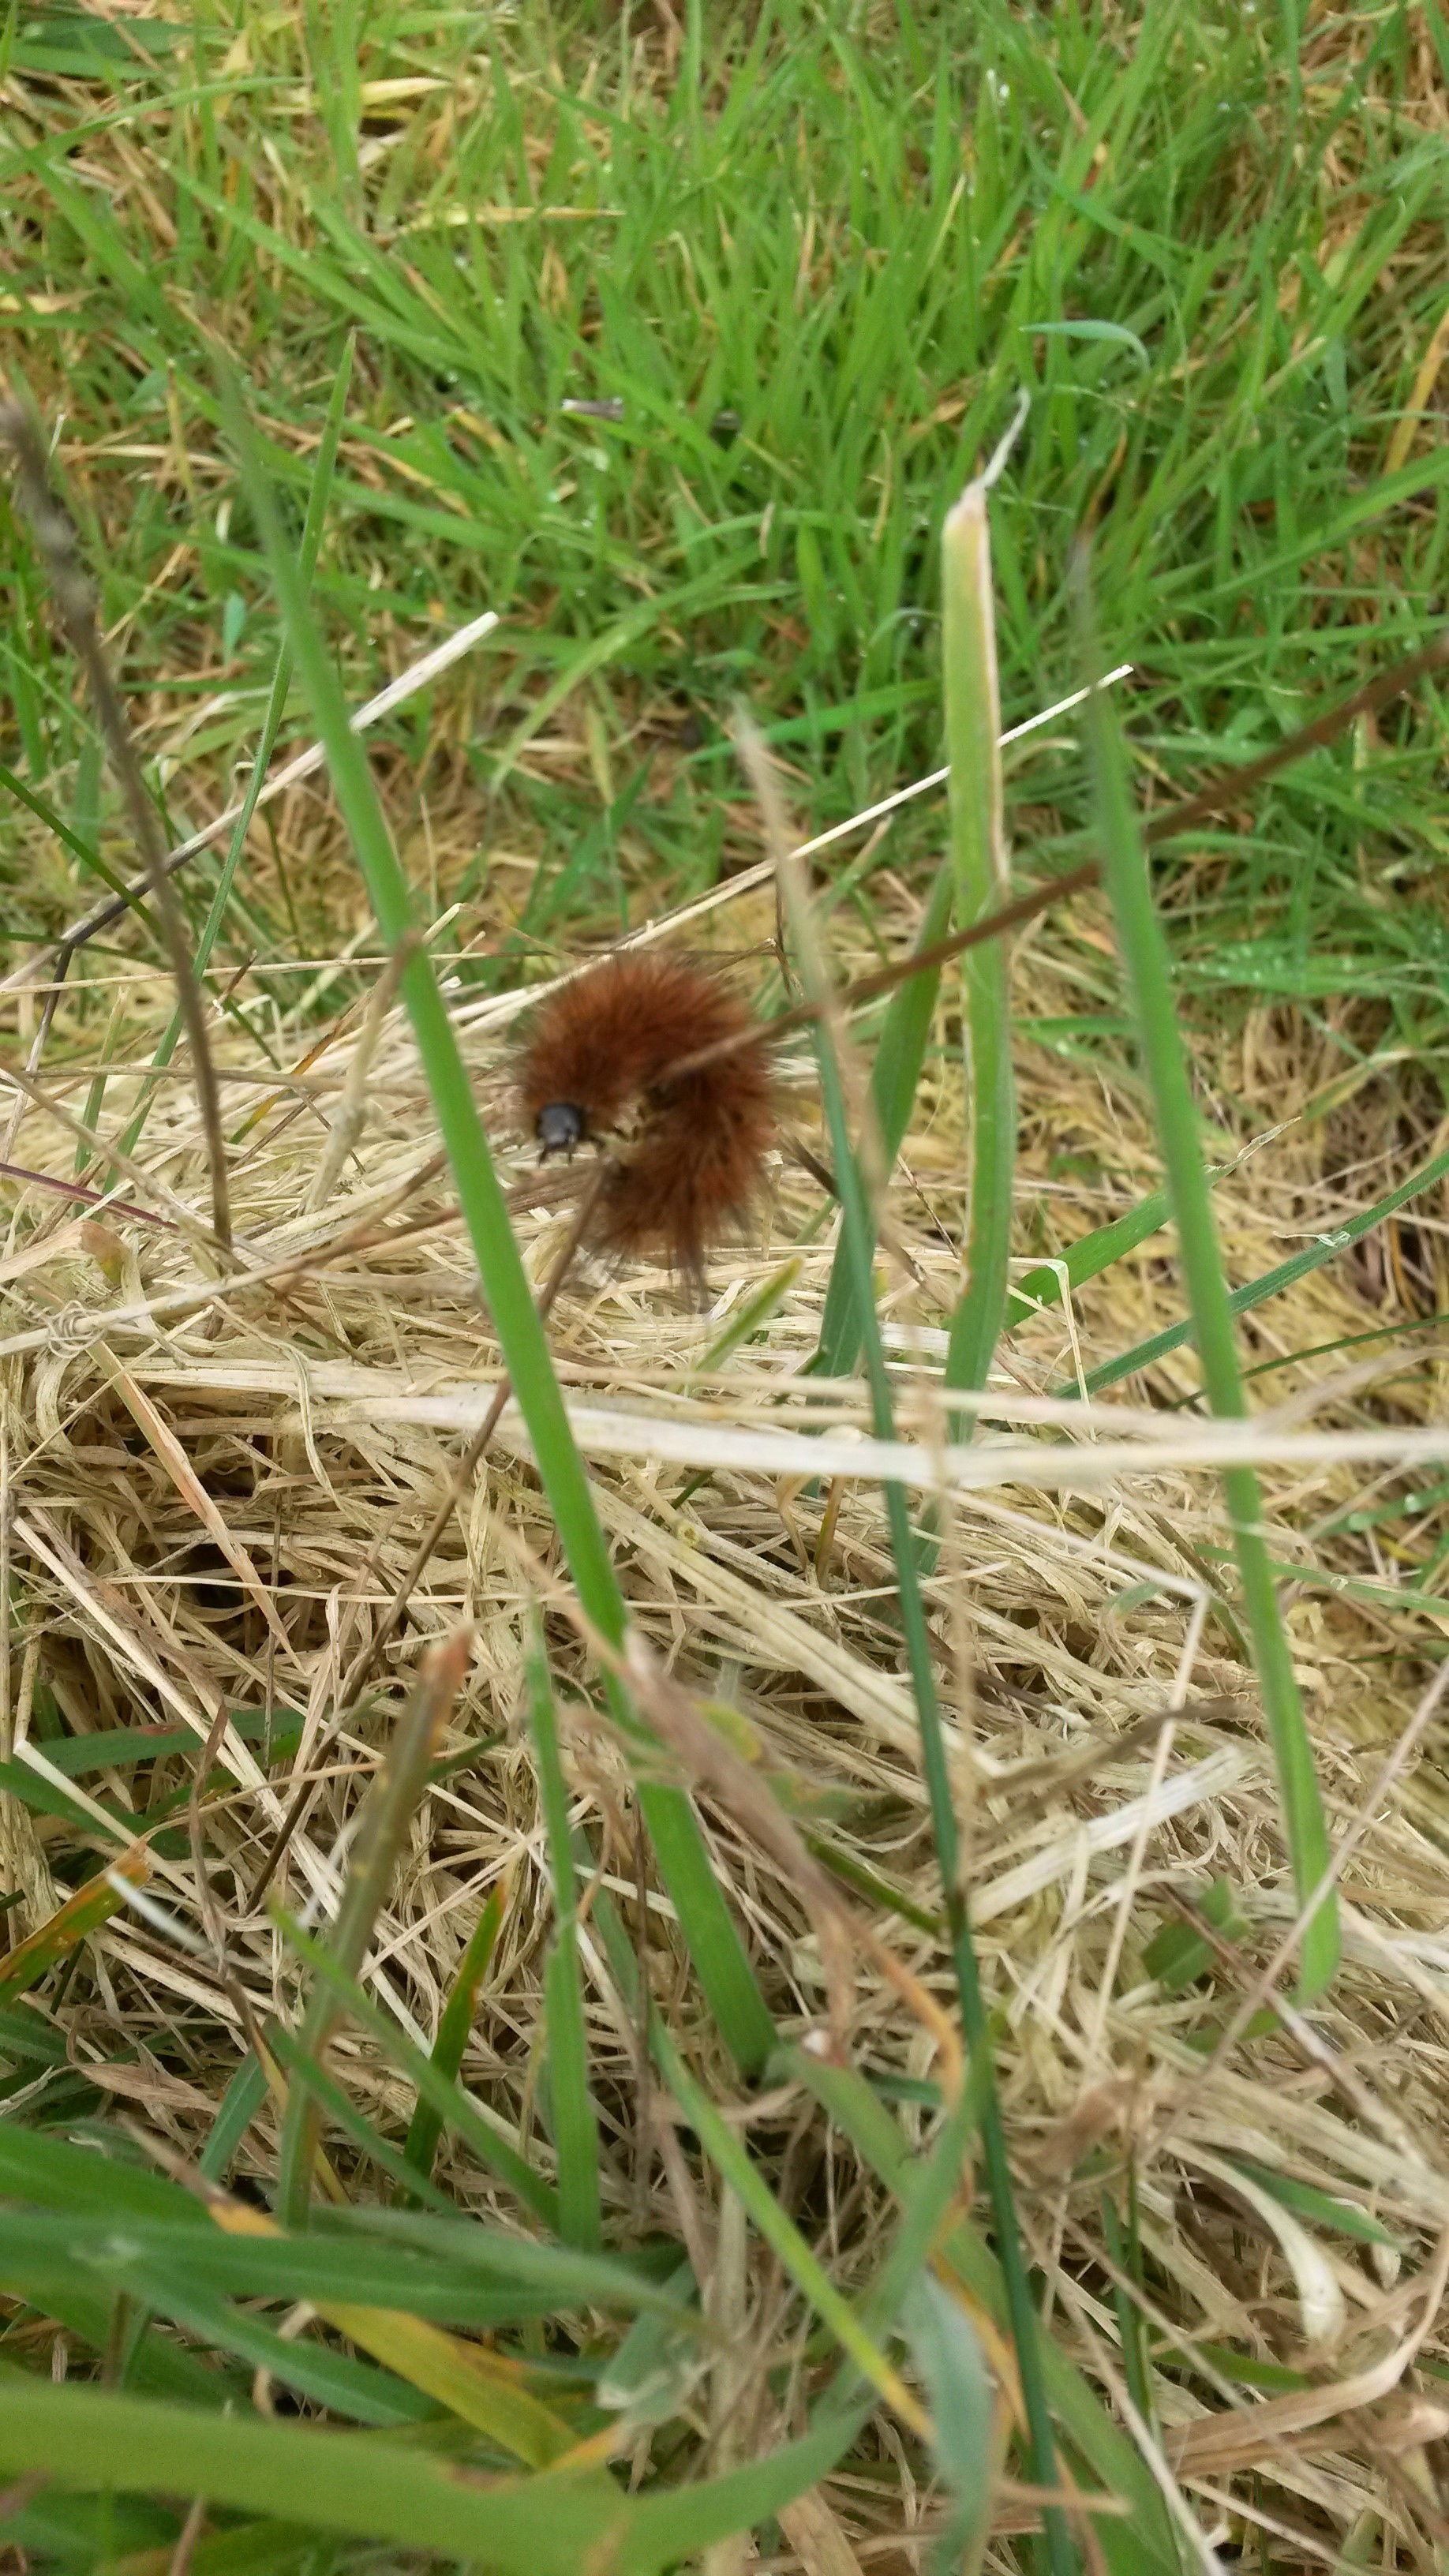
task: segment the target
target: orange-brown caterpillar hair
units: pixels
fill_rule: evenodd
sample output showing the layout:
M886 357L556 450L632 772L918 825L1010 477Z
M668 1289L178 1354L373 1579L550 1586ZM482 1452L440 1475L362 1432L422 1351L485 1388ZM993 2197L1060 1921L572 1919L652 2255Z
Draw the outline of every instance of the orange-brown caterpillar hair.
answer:
M541 1006L525 1039L516 1070L522 1120L546 1155L590 1142L610 1147L611 1163L589 1224L588 1239L596 1249L618 1256L651 1252L697 1281L709 1246L741 1223L757 1193L763 1160L775 1136L776 1110L766 1034L711 1063L674 1074L671 1068L723 1041L744 1037L751 1023L743 1004L710 968L675 956L624 952L573 980Z

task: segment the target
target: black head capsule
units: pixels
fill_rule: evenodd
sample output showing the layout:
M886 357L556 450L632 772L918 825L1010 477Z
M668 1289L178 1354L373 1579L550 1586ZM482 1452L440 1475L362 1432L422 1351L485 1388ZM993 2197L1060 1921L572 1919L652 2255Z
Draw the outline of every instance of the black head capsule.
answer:
M541 1150L541 1159L546 1160L552 1153L563 1153L571 1156L585 1138L586 1124L584 1112L574 1103L561 1101L546 1104L536 1113L535 1130Z

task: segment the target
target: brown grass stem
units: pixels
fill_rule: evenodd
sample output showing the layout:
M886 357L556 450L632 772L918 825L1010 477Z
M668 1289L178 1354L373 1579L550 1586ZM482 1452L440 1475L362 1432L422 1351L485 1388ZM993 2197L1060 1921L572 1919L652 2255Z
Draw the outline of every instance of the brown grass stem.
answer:
M219 1094L211 1057L203 999L194 973L184 919L168 876L166 848L155 809L148 795L125 710L106 658L97 621L95 590L83 567L76 530L52 492L39 428L26 402L12 398L0 405L0 442L12 453L18 487L39 551L47 567L59 618L72 652L84 672L103 739L127 809L163 933L191 1054L200 1118L211 1170L213 1233L224 1251L231 1251L231 1224L227 1161Z

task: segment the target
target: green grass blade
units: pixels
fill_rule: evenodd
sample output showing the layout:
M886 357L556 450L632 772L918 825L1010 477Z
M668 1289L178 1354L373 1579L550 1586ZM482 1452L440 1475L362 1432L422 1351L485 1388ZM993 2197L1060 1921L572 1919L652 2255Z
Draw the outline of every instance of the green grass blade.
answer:
M1095 800L1103 864L1144 1062L1156 1105L1158 1129L1207 1398L1216 1415L1241 1418L1246 1411L1234 1333L1232 1302L1223 1271L1191 1086L1177 1018L1170 958L1154 902L1146 855L1132 802L1116 720L1105 694L1097 689L1087 703ZM1306 1904L1328 1869L1329 1849L1311 1747L1262 1530L1260 1489L1255 1471L1241 1466L1223 1472L1247 1624L1278 1774L1285 1832L1299 1905ZM1301 1972L1304 1995L1317 1995L1331 1982L1339 1956L1338 1907L1330 1889L1303 1931Z
M664 2079L709 2156L788 2275L864 2377L882 2395L906 2412L904 2388L876 2338L834 2282L776 2197L744 2145L703 2086L689 2072L656 2014L650 2021L651 2048Z
M312 2527L481 2562L500 2576L580 2576L601 2550L622 2573L640 2562L625 2553L635 2509L606 2474L493 2479L476 2485L459 2478L452 2465L372 2433L365 2437L221 2416L77 2385L55 2386L0 2379L0 2466L10 2473L40 2472L64 2489L113 2489L120 2493L204 2494L213 2502L278 2516Z
M30 2131L13 2119L0 2120L0 2188L6 2197L31 2202L40 2207L83 2214L106 2213L204 2232L211 2224L201 2203L181 2186L114 2153L100 2154L48 2133Z
M694 1813L684 1791L640 1778L636 1794L665 1886L675 1906L690 1957L729 2051L746 2074L759 2072L775 2043L775 2029L712 1865ZM635 1733L631 1716L624 1721L626 1734Z
M267 2077L254 2052L249 2050L230 2080L198 2161L201 2173L211 2181L223 2181L245 2133L267 2097Z
M376 2210L335 2212L299 2237L224 2229L197 2203L204 2225L182 2231L163 2221L34 2206L0 2211L0 2262L7 2283L69 2289L89 2297L130 2289L145 2266L216 2296L376 2308L443 2324L494 2329L515 2319L587 2307L624 2314L664 2313L679 2327L681 2318L662 2286L635 2262L504 2235L501 2230L452 2214L402 2233Z
M215 2352L228 2355L333 2411L379 2429L424 2421L436 2413L435 2405L393 2372L335 2350L319 2341L284 2335L245 2308L200 2290L183 2265L137 2264L129 2275L133 2294L151 2314L161 2315Z
M1110 2194L1104 2192L1100 2205L1104 2242L1109 2256L1121 2278L1111 2284L1125 2379L1131 2399L1142 2422L1157 2433L1158 2417L1154 2400L1143 2314L1131 2291L1141 2283L1141 2253L1136 2210L1135 2175L1129 2175L1129 2227L1125 2230Z
M551 1361L548 1343L510 1225L507 1207L457 1040L428 955L417 945L412 903L370 771L366 751L350 727L341 685L311 614L283 535L237 391L229 386L227 408L303 684L384 941L391 952L408 952L400 981L493 1324L579 1596L589 1617L612 1646L624 1640L625 1608ZM746 2070L761 2065L774 2041L773 2024L682 1792L641 1786L640 1803L701 1984L731 2052ZM603 1686L616 1721L639 1741L640 1722L620 1684L606 1672Z
M557 2159L561 2233L567 2243L595 2251L602 2235L599 2178L600 2141L597 2116L589 2090L587 2032L578 1938L577 1894L568 1811L568 1795L560 1757L556 1707L540 1636L536 1633L527 1659L529 1704L554 1890L556 1932L545 1970L545 2018L550 2096Z
M458 2079L481 1988L485 1980L502 1923L507 1894L506 1883L500 1882L489 1894L464 1951L440 2019L430 2061L433 2071L452 2086ZM404 2147L405 2162L422 2181L429 2181L444 2122L435 2101L418 2097Z

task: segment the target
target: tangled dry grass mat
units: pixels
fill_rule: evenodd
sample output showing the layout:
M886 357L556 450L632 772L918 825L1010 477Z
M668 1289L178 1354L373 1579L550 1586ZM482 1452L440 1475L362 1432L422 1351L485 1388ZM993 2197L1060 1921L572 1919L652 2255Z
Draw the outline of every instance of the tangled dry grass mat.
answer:
M897 1254L883 1297L902 1439L878 1456L860 1384L807 1378L830 1260L817 1184L782 1161L762 1236L711 1258L707 1311L641 1265L576 1270L549 1322L557 1364L633 1616L659 1662L717 1704L875 1937L854 1955L845 2043L858 2065L905 2084L907 2127L925 2136L938 2034L909 1998L952 1991L876 1468L888 1464L939 1510L940 1554L927 1587L1020 2202L1053 2325L1101 2387L1121 2393L1100 2180L1129 2157L1137 2178L1155 2402L1168 2460L1211 2521L1214 2496L1323 2553L1367 2511L1407 2533L1406 2486L1449 2420L1432 2401L1449 2223L1444 1986L1449 1898L1436 1700L1445 1612L1364 1559L1363 1513L1448 1449L1432 1335L1362 1364L1297 1362L1273 1377L1253 1430L1342 1877L1346 1966L1328 2002L1303 2020L1276 1954L1295 1913L1263 1724L1216 1573L1225 1537L1211 1427L1168 1402L1195 1382L1186 1353L1083 1414L1051 1393L1181 1311L1160 1240L1009 1337L974 1440L948 1444L938 1379L961 1214L960 1087L946 1056L924 1085L888 1210ZM389 1004L368 1024L366 974L325 1040L296 1012L290 1076L261 1082L219 1021L237 1242L226 1266L206 1239L206 1155L188 1082L162 1087L128 1204L94 1215L41 1182L12 1184L0 1287L9 1755L52 1800L0 1799L0 1877L19 1893L14 1938L49 1921L79 1870L146 1838L162 1913L118 1910L51 2011L74 2066L183 2154L193 2153L245 2043L245 2021L291 2013L297 1967L256 1893L285 1818L298 1818L273 1885L313 1920L330 1916L359 1807L423 1644L468 1620L476 1649L373 1945L365 1982L402 2029L426 2045L479 1908L507 1880L504 1926L463 2068L469 2087L542 2171L552 2152L536 2113L541 1966L553 1912L535 1770L522 1714L529 1614L541 1608L561 1698L569 1788L676 2037L722 2101L737 2097L658 1885L642 1880L628 1769L604 1721L520 1419L510 1406L360 1700L346 1691L500 1376L406 1020ZM1336 1062L1312 1033L1257 1021L1224 1080L1280 1102L1283 1124L1218 1185L1232 1273L1250 1279L1390 1186L1412 1160L1372 1102L1347 1103L1332 1134L1294 1122ZM1023 1188L1065 1242L1156 1184L1156 1149L1132 1080L1023 1049ZM809 1890L714 1784L696 1785L711 1853L784 2032L822 2023L828 1970ZM782 2085L742 2112L754 2152L846 2288L869 2270L881 2189L803 2096ZM616 2233L679 2220L640 2105L636 2041L587 1920L582 1933L607 2222ZM544 1280L570 1221L512 1128L506 1065L519 996L456 1001L456 1023L511 1185L529 1275ZM68 1185L97 1056L95 996L61 997L36 1102L18 1099L7 1157ZM1392 1236L1386 1253L1328 1264L1259 1312L1253 1330L1263 1359L1362 1335L1405 1284ZM106 1135L123 1134L168 994L138 967L103 1095ZM333 2067L386 2133L406 2123L411 2092L365 2035L343 2025ZM1071 1001L1063 942L1104 939L1094 896L1017 956L1036 1011ZM836 2500L858 2545L898 2535L901 2505L841 2484ZM714 914L735 952L770 927L769 897L750 881ZM177 1814L208 1739L216 1757L201 1796L204 1894ZM440 2174L463 2205L512 2209L456 2144ZM1292 2394L1252 2394L1252 2364L1303 2369ZM753 1339L718 1353L766 1282L775 1296ZM1266 2169L1326 2198L1291 2207L1261 2183ZM1171 1944L1206 1904L1212 1918L1194 1962ZM267 2110L240 2161L270 2169ZM809 1121L806 1055L785 1071Z

